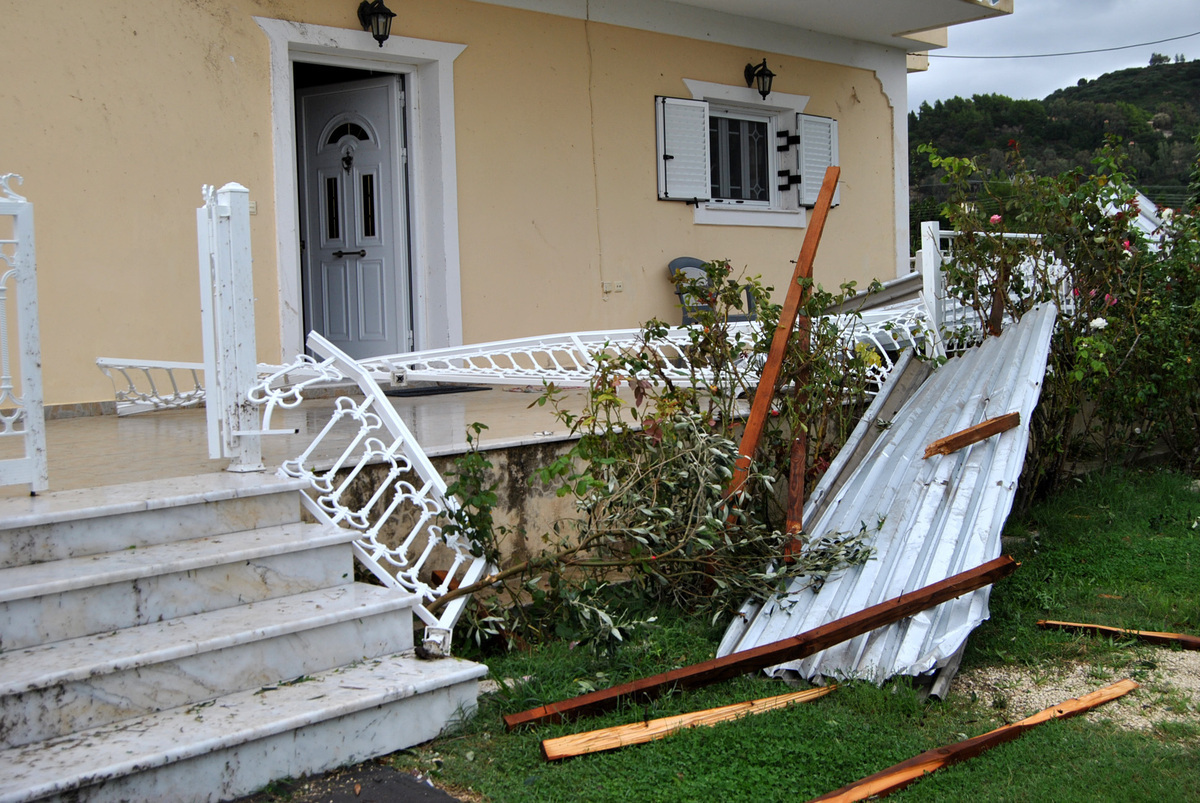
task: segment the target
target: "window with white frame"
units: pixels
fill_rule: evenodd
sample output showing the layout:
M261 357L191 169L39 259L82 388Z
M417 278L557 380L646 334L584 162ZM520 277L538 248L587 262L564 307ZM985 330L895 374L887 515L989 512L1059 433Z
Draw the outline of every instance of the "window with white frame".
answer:
M770 152L774 139L775 116L709 106L710 196L712 202L770 206L772 199L773 160Z
M658 176L658 199L680 201L696 205L696 222L750 225L804 226L802 207L813 207L827 166L838 164L837 120L801 113L808 97L774 93L764 101L753 90L685 80L695 96L691 99L656 97Z

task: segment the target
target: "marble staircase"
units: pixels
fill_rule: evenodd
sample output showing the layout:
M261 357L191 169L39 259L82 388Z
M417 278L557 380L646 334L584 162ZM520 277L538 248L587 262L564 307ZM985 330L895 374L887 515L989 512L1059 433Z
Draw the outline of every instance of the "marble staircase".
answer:
M278 778L315 773L427 741L474 706L483 666L456 659L420 660L413 655L412 597L353 581L352 532L300 521L301 481L224 473L0 500L0 801L225 801L251 792Z

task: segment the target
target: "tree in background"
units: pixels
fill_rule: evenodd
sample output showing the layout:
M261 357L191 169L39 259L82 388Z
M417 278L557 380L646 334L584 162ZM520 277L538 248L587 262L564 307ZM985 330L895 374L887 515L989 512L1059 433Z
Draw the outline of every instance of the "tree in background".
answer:
M1169 63L1171 58L1163 56L1164 62L1151 67L1122 70L1054 92L1042 100L1016 100L1000 95L977 95L970 99L954 98L923 106L909 115L911 214L914 247L918 241L920 221L932 219L940 205L947 200L948 187L939 181L944 171L916 151L920 144L932 144L942 153L973 157L997 176L1003 171L1010 142L1020 142L1024 167L1036 175L1054 176L1075 168L1088 172L1107 135L1118 137L1128 157L1124 169L1130 181L1158 204L1175 207L1185 203L1190 172L1197 155L1196 137L1200 134L1200 61Z

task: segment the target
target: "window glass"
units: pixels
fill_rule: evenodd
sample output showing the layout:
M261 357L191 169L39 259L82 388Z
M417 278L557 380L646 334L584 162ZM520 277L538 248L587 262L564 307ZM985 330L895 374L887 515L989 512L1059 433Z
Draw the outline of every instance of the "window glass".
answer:
M769 128L767 120L723 114L715 111L710 113L709 127L710 145L711 189L713 199L769 203L771 166L769 147Z
M372 238L376 236L376 213L374 175L367 172L361 176L361 191L363 228L362 237L367 238Z
M327 141L327 145L333 145L338 143L342 137L349 135L361 141L370 141L369 135L364 128L354 123L343 123L335 128L331 133Z
M340 201L339 182L337 177L327 177L325 182L326 186L326 236L328 240L337 240L340 236Z

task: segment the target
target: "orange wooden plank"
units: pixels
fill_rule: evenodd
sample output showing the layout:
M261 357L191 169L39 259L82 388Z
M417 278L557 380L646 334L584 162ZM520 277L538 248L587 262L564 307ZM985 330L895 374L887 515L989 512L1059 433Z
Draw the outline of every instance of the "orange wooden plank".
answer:
M1010 556L1002 556L980 566L913 592L884 602L790 638L718 658L521 712L503 717L508 730L523 725L561 721L611 710L627 699L642 701L655 698L667 690L696 688L746 674L781 663L801 659L817 652L995 582L1013 572L1019 566Z
M543 756L548 762L593 753L607 751L664 738L686 728L712 726L746 716L760 714L799 703L812 701L833 691L836 685L807 690L647 721L601 729L542 741L541 750Z
M936 454L947 455L962 448L1018 426L1020 422L1020 412L1011 412L987 420L949 436L937 440L927 446L924 456L925 460Z
M1135 630L1092 624L1086 624L1048 620L1039 620L1036 624L1044 629L1058 629L1076 632L1083 632L1101 636L1108 636L1113 638L1130 637L1149 643L1168 646L1176 645L1189 650L1200 650L1200 637L1191 635L1167 632Z
M1140 685L1127 679L1078 698L1073 698L1011 725L1007 725L977 737L928 751L861 780L816 798L812 801L838 801L844 803L890 794L918 780L926 774L976 756L995 746L1014 740L1030 729L1050 720L1075 716L1126 694Z
M726 495L732 495L741 489L745 482L750 462L761 439L779 377L786 348L807 291L802 285L802 279L811 279L813 263L840 173L839 166L832 166L827 169L817 201L809 220L807 230L773 338L745 426L740 446L740 455Z

